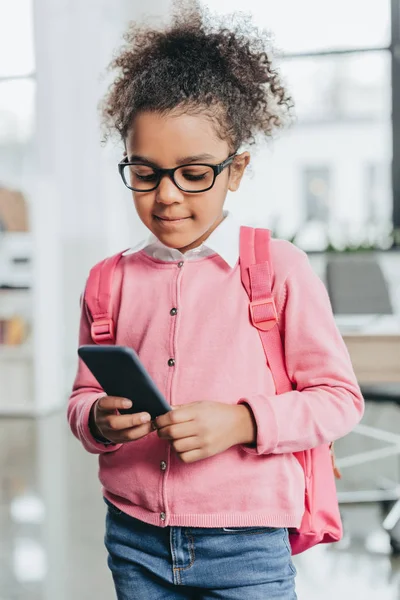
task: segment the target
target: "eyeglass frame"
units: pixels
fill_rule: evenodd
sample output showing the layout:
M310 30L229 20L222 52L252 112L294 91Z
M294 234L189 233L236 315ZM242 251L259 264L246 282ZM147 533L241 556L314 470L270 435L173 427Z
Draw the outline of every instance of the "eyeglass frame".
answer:
M177 188L186 193L203 193L210 190L214 185L217 177L225 168L231 164L237 155L237 151L231 155L224 161L216 165L204 163L191 163L180 165L174 168L166 169L158 167L138 161L129 161L127 156L118 163L118 169L121 177L126 187L132 191L145 193L153 191L158 187L164 175L168 175L168 176ZM175 180L174 173L179 169L192 166L202 166L211 168L213 170L214 176L212 183L209 187L202 190L187 190L181 187ZM151 166L158 178L156 185L152 188L144 190L140 190L133 188L127 184L124 172L124 167L131 165Z

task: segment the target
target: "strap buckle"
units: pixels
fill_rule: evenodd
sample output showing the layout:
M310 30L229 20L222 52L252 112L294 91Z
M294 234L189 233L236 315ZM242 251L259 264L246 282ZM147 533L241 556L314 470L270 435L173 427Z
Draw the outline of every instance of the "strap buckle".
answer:
M93 321L91 325L91 336L93 340L96 344L100 344L109 341L114 342L114 324L112 319L98 319L100 320Z
M275 298L266 298L250 302L250 312L252 324L258 329L264 331L268 331L272 329L279 321L274 299ZM260 310L260 307L269 307L263 310ZM272 311L272 314L265 314L270 313L269 306Z

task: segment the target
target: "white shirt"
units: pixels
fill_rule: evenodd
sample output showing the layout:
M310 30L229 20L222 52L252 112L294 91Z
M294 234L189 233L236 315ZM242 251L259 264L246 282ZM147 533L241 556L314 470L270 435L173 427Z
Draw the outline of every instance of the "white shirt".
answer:
M220 224L202 244L198 247L188 251L183 254L177 249L168 247L158 240L154 233L131 249L125 252L124 255L132 254L144 250L150 256L159 260L166 261L192 261L212 255L217 254L232 268L234 268L239 258L240 246L240 226L231 214L227 210L224 214L224 219Z

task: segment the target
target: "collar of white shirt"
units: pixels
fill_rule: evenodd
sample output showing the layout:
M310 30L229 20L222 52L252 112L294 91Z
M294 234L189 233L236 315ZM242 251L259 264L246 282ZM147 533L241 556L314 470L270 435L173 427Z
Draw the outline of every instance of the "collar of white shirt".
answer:
M126 251L124 255L133 254L143 250L150 256L157 259L165 262L182 260L187 261L191 261L217 254L232 268L234 268L239 258L240 232L240 226L230 212L226 211L224 214L224 219L216 229L211 234L203 244L183 254L177 249L167 247L152 234L147 238L134 247Z

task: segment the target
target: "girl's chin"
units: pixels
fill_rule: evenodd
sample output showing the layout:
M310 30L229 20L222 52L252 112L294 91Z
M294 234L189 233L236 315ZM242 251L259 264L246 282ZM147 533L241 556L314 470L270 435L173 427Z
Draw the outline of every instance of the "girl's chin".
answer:
M164 231L163 232L153 229L153 233L162 243L168 247L176 249L183 249L193 244L196 240L196 236L181 233L176 231L172 231L168 232Z

